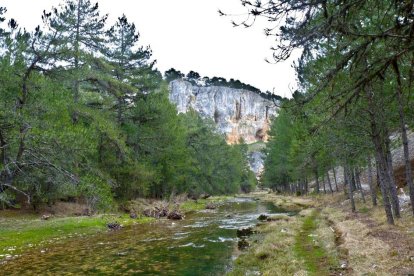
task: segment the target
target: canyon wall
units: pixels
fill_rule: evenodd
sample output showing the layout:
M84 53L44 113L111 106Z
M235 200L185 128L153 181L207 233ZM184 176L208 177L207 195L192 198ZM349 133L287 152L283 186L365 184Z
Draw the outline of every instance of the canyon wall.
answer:
M228 144L234 144L243 141L248 144L260 141L266 142L268 138L267 132L270 126L271 121L277 114L278 109L273 101L264 98L255 92L246 90L214 86L207 87L194 85L187 81L181 80L175 80L170 83L170 92L169 97L171 102L175 104L179 113L185 113L191 109L197 111L202 117L214 120L217 126L219 132L225 134Z

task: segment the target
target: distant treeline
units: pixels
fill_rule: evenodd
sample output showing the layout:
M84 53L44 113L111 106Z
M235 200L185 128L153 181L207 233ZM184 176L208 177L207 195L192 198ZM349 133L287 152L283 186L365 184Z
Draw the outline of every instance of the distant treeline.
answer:
M194 85L205 86L219 86L228 87L236 89L242 89L246 90L251 91L258 94L265 99L279 101L283 99L280 95L276 95L269 91L264 92L257 88L249 84L245 84L239 80L236 80L232 78L230 80L220 77L213 77L211 78L207 77L203 77L197 72L191 71L186 75L180 71L172 68L165 72L164 77L168 83L177 79L182 79L188 81Z

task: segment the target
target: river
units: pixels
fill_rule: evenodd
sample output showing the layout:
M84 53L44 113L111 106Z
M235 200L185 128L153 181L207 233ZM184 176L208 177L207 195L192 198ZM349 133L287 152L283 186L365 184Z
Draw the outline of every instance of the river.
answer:
M26 253L17 259L2 266L0 274L7 275L121 275L129 274L138 275L222 275L231 269L237 246L237 240L236 233L237 229L256 225L259 214L272 214L285 212L271 203L258 201L248 198L235 198L228 201L215 210L205 210L188 214L184 220L180 221L161 220L151 223L127 227L121 230L76 238L60 243L53 244L42 250L38 249Z

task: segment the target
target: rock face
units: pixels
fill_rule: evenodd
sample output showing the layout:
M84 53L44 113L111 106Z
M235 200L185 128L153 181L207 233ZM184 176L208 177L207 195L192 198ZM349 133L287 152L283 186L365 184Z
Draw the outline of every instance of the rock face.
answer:
M259 151L254 151L249 154L249 161L250 169L257 175L255 176L260 176L262 173L264 169L264 166L265 154Z
M271 119L277 115L277 107L273 102L262 97L258 94L250 91L230 88L213 86L209 87L202 87L193 85L189 82L181 80L175 80L170 83L170 92L169 97L171 102L176 104L179 113L185 113L192 109L198 112L202 117L213 119L217 126L219 132L225 134L229 144L234 144L242 140L246 143L253 143L259 141L267 141L268 138L267 133L270 125Z

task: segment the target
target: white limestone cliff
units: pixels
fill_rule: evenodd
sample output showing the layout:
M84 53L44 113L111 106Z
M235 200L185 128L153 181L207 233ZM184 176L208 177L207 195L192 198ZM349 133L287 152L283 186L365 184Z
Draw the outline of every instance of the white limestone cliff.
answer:
M197 86L183 80L175 80L170 83L170 92L169 97L171 102L175 104L179 113L185 113L192 109L198 112L202 117L213 119L217 126L218 131L226 135L228 144L235 144L242 140L248 144L260 141L267 141L268 137L267 132L270 126L271 121L277 114L278 109L273 101L264 98L255 92L246 90L223 87L211 86L209 87Z

